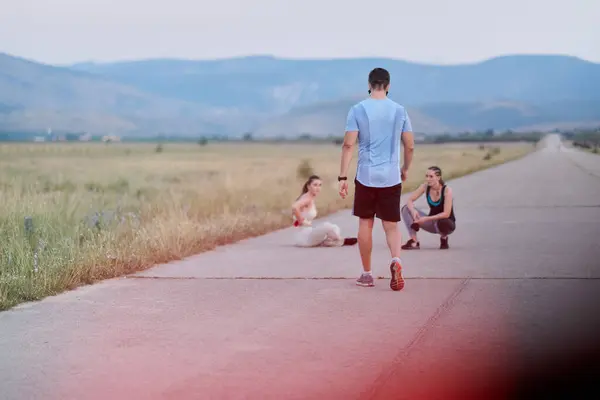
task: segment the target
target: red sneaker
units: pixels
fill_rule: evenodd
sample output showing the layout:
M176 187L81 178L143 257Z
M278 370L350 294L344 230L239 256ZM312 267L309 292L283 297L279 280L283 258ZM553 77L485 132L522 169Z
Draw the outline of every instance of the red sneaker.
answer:
M398 261L394 260L390 266L391 277L390 284L390 288L395 291L403 290L405 283L402 274L402 269L401 265Z

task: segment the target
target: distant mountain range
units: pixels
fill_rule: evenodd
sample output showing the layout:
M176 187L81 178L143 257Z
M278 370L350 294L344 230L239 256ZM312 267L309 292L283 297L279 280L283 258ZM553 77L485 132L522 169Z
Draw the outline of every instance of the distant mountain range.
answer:
M410 113L415 131L425 133L457 132L488 129L507 130L548 129L591 125L600 126L600 65L569 56L505 56L474 64L447 66L427 65L389 59L292 60L261 56L202 61L161 59L102 64L84 63L67 66L51 66L0 53L0 130L44 131L49 127L56 131L67 131L145 136L160 134L188 135L221 134L242 135L246 132L254 132L256 136L287 136L300 134L339 135L343 132L345 117L351 104L365 97L368 71L377 66L388 68L392 77L391 98L405 105Z

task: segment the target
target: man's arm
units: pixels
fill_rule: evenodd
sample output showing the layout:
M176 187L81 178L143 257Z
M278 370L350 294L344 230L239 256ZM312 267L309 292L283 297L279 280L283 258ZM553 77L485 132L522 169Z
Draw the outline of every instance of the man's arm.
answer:
M404 120L404 124L402 127L402 147L404 147L404 158L403 156L404 164L402 167L402 170L406 176L406 174L410 168L410 164L412 163L412 157L415 150L415 140L412 129L412 124L406 110L404 112L406 117Z
M342 150L340 168L340 172L339 176L343 177L347 177L349 167L352 157L355 143L356 143L358 135L358 131L346 131L345 133L344 140L342 146Z
M407 131L402 133L402 139L404 152L403 159L403 165L402 169L407 172L411 165L413 157L414 149L414 138L412 132Z
M349 166L352 156L354 146L357 140L359 128L358 127L358 123L356 119L354 111L354 107L351 107L347 115L344 140L342 146L342 150L340 168L340 172L339 176L346 177L348 172Z
M344 139L342 146L342 150L339 174L340 177L347 177L349 166L351 160L354 147L358 137L359 127L354 112L354 106L349 111L347 116ZM347 179L339 182L339 193L342 198L346 197L348 193L348 182Z
M414 149L414 136L412 130L412 126L410 118L407 112L405 115L406 116L403 127L402 132L401 138L403 145L404 154L403 155L403 162L402 171L403 175L402 180L405 181L407 173L411 165L413 157Z

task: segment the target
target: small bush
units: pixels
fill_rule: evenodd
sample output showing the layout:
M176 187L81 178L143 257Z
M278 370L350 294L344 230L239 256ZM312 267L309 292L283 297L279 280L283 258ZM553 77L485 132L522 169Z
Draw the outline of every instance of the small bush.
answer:
M54 183L47 180L42 181L40 186L39 191L46 193L51 192L56 192L73 193L77 188L75 184L68 180L63 182L58 183Z
M120 178L116 181L111 183L106 186L106 191L108 191L118 193L127 193L129 189L129 181L123 178Z
M303 159L300 163L297 168L297 174L298 178L304 179L308 179L310 176L314 174L314 171L311 165L309 160Z
M163 152L164 148L163 150L163 146L162 144L158 144L155 149L156 154L157 153L159 153Z
M90 192L104 192L104 189L102 185L98 183L94 182L88 182L90 183L85 183L84 186L85 189Z

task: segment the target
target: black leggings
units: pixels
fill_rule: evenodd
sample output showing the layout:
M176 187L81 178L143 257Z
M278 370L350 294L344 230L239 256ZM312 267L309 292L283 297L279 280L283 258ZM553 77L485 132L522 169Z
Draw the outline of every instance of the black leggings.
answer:
M428 232L436 234L440 234L446 236L450 234L454 231L456 227L455 222L448 218L432 221L428 221L420 225L420 228ZM408 230L411 235L416 235L416 231L415 231L410 227L414 221L409 209L406 205L401 209L402 218ZM415 208L415 210L421 217L428 216L421 209Z

